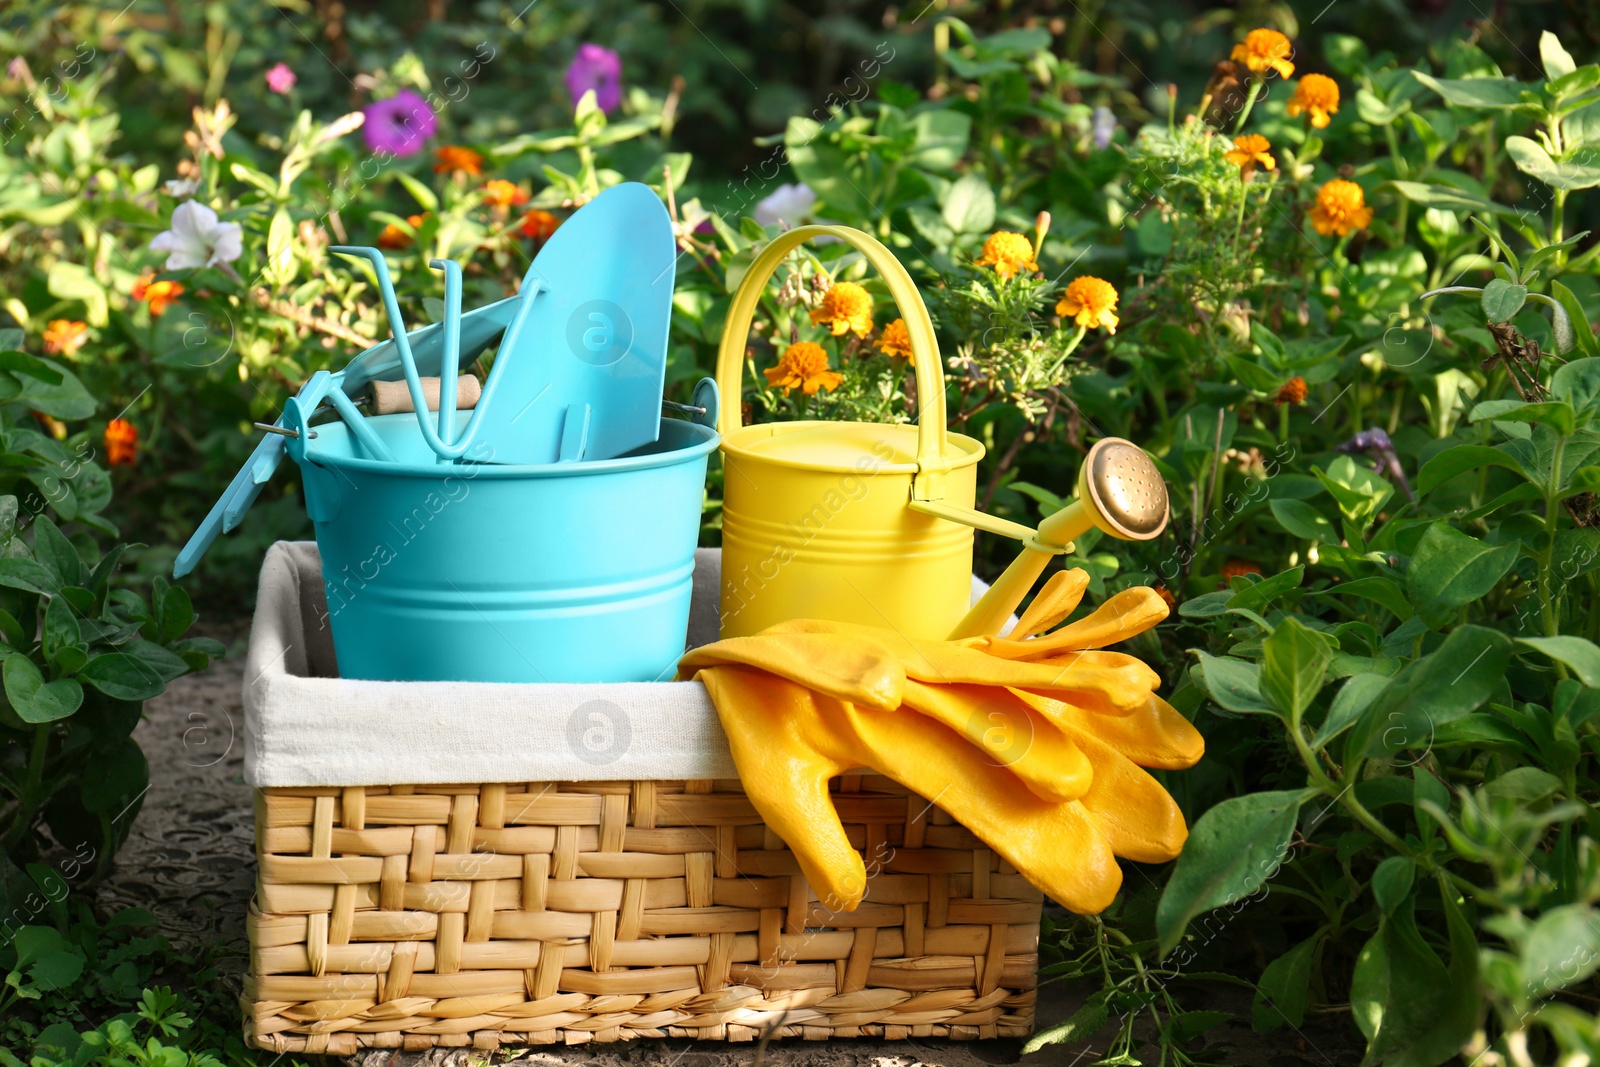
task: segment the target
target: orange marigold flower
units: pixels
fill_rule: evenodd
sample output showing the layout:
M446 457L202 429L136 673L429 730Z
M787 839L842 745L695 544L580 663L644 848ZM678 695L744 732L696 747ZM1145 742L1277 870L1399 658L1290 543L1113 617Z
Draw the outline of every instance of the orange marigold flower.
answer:
M764 373L770 385L782 388L786 396L798 386L807 395L814 395L821 389L831 391L844 381L844 375L829 368L827 351L816 342L802 341L789 346L782 356L777 366L765 370Z
M1253 174L1257 165L1269 170L1276 169L1276 160L1270 153L1270 144L1264 136L1257 134L1244 134L1233 139L1235 147L1226 153L1225 159L1240 168L1241 179L1247 181Z
M71 356L86 342L87 326L83 321L55 319L49 321L43 333L44 346L46 353Z
M810 311L810 319L813 324L827 324L835 337L849 332L863 338L873 330L873 302L871 296L861 285L850 282L840 282L830 286L824 294L819 307Z
M891 357L910 359L913 354L908 328L903 318L897 318L885 327L875 344L878 350Z
M480 176L482 172L483 156L476 151L463 146L453 145L445 145L435 150L436 162L433 168L434 172L441 173L461 171L471 176Z
M519 227L519 231L523 236L539 240L548 239L560 225L560 220L550 212L536 209L527 213L522 220Z
M134 284L130 295L136 300L148 302L152 316L160 316L185 290L184 286L173 280L156 280L154 270L146 270Z
M1268 69L1274 70L1282 77L1287 78L1293 75L1295 68L1288 58L1293 50L1289 39L1279 31L1266 28L1249 31L1242 43L1235 45L1231 55L1232 60L1244 62L1251 72L1259 76L1264 74Z
M530 197L528 193L515 183L502 179L493 179L485 184L483 191L485 204L495 207L509 207L526 203Z
M126 419L118 418L111 421L107 426L104 433L104 443L108 463L112 466L133 466L137 459L139 435L135 426Z
M1276 405L1288 404L1298 405L1304 403L1308 392L1308 386L1303 377L1293 376L1281 387L1276 396Z
M1071 318L1077 325L1087 329L1102 327L1113 335L1120 321L1115 312L1119 296L1114 286L1100 278L1084 275L1070 281L1056 307L1056 313L1064 319Z
M1303 76L1298 83L1295 92L1285 108L1289 117L1296 117L1303 113L1309 113L1311 125L1319 129L1329 126L1331 115L1337 113L1340 100L1340 92L1337 82L1324 75L1312 73Z
M1024 235L1006 231L1000 231L993 234L985 241L980 258L975 262L978 267L993 266L995 273L1003 279L1009 279L1021 271L1033 271L1039 269L1035 256L1034 246Z
M380 248L394 250L401 249L409 246L413 240L412 236L396 224L392 223L386 225L376 241ZM427 217L427 213L407 216L406 222L414 230L420 228Z
M1262 569L1259 564L1252 561L1242 560L1230 560L1221 567L1221 576L1225 582L1231 582L1232 578L1248 575L1262 575Z
M1364 203L1364 190L1357 183L1343 179L1332 179L1318 190L1316 204L1308 214L1317 232L1325 237L1331 233L1343 238L1355 230L1366 229L1373 217L1373 209Z

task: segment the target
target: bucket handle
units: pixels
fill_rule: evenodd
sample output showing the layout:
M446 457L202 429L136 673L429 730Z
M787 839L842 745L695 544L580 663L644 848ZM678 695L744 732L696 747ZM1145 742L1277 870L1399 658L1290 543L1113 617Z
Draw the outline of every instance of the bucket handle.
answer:
M943 476L951 469L946 447L946 416L944 382L935 333L923 300L907 271L889 249L869 234L855 228L833 225L807 225L788 230L772 240L754 259L734 295L720 344L717 368L717 384L724 398L717 431L725 438L739 426L745 351L755 311L768 281L791 250L814 237L831 236L855 248L878 270L908 328L917 387L918 416L917 475L913 478L912 499L935 501L943 497Z

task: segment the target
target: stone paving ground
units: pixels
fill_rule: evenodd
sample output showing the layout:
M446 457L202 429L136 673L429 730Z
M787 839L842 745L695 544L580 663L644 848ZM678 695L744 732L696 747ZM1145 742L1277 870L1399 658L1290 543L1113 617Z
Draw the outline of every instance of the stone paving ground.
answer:
M243 779L241 683L244 657L244 629L236 625L211 629L230 649L230 655L201 675L180 679L160 698L149 703L136 735L151 764L151 787L100 900L107 907L143 907L157 914L167 937L182 949L220 945L230 949L221 969L236 991L246 965L245 915L255 883L251 794ZM776 1042L762 1050L750 1044L717 1046L680 1040L536 1049L499 1057L527 1065L611 1067L986 1067L1005 1064L1087 1067L1106 1054L1109 1029L1090 1042L1052 1046L1021 1057L1021 1041L958 1042L908 1041ZM1241 1021L1210 1031L1206 1060L1243 1067L1343 1067L1359 1063L1362 1050L1346 1013L1309 1017L1299 1033L1256 1035ZM351 1067L468 1067L484 1060L472 1050L443 1050L428 1054L373 1052L352 1060ZM1041 1029L1066 1019L1092 990L1056 982L1041 988L1038 1009ZM1248 1021L1248 993L1217 985L1213 1002L1190 1007L1225 1010Z

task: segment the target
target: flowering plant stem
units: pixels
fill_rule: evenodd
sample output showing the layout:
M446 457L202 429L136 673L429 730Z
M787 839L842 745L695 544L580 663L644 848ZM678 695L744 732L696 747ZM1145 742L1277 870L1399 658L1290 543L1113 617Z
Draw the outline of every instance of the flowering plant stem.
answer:
M1263 79L1259 77L1252 77L1247 93L1246 98L1236 122L1234 131L1237 135L1243 128L1253 108L1255 102L1259 94Z

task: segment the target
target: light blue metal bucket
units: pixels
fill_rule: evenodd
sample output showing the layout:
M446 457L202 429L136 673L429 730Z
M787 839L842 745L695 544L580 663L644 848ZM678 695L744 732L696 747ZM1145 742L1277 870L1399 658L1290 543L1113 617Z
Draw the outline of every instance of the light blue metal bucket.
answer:
M684 649L707 458L720 439L710 427L664 418L658 441L612 460L541 465L497 465L485 454L442 465L418 432L413 414L395 414L365 420L395 461L379 462L342 421L319 424L287 446L300 466L322 560L331 629L342 678L516 682L651 681L669 677Z

